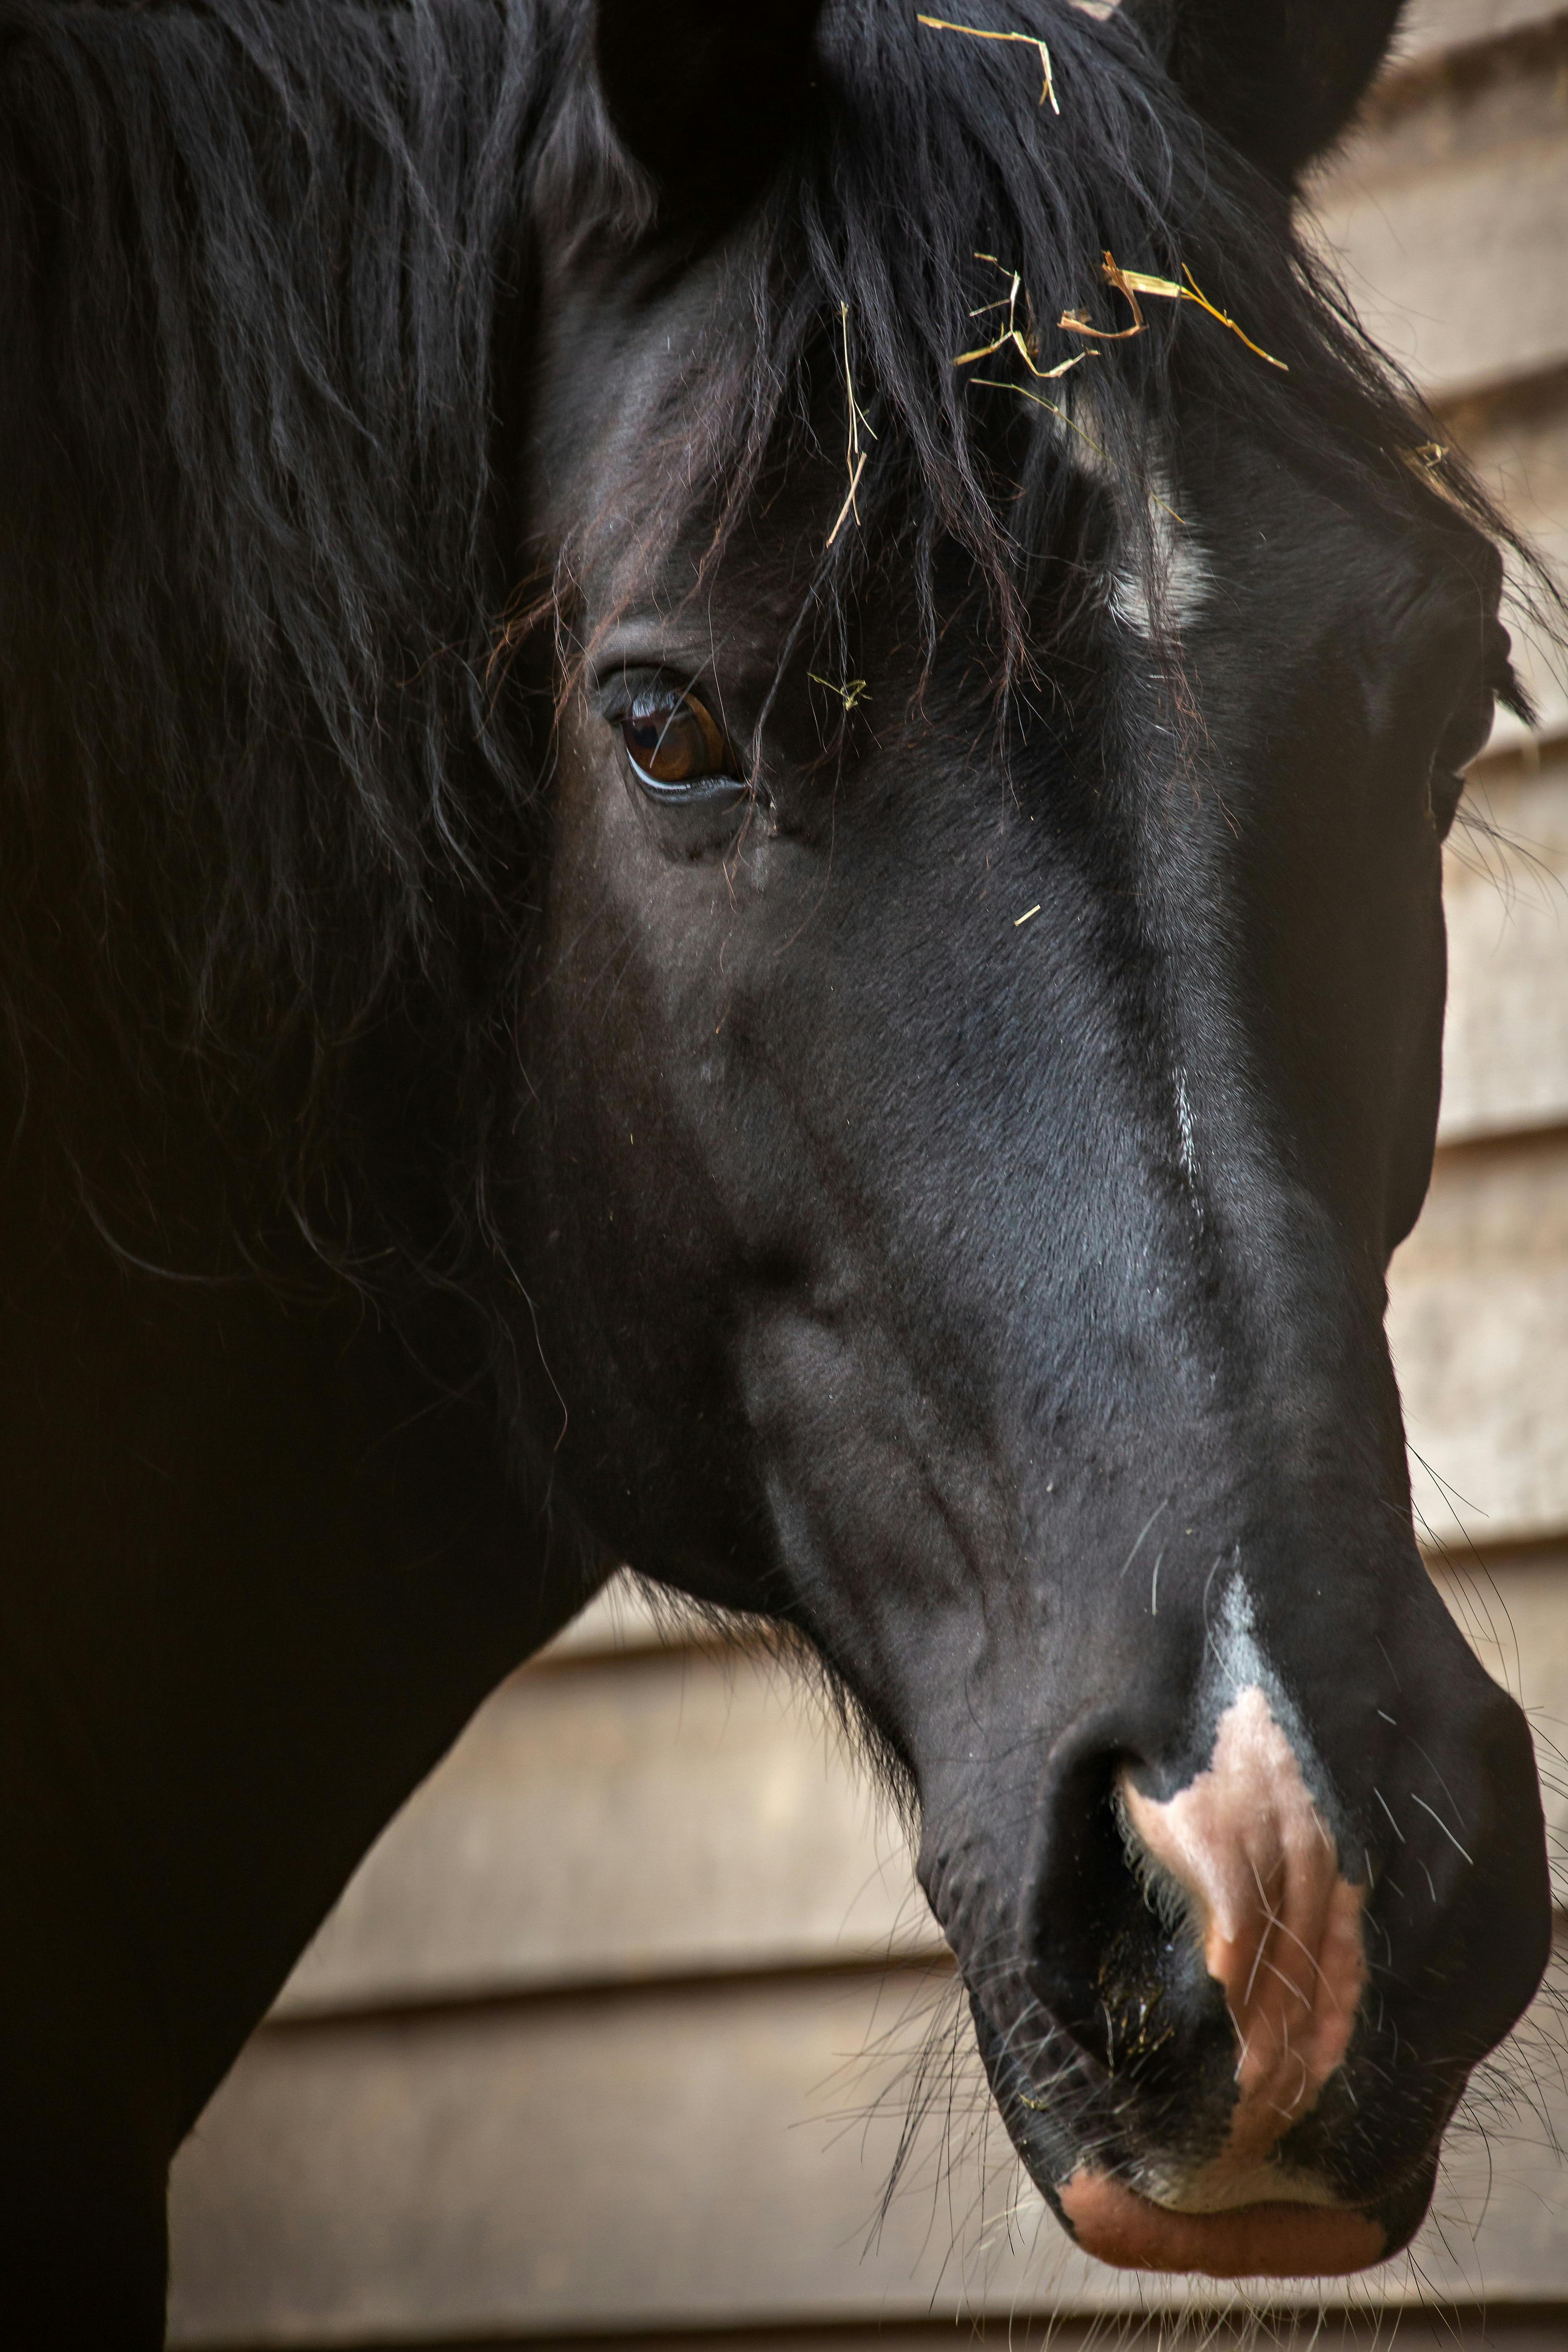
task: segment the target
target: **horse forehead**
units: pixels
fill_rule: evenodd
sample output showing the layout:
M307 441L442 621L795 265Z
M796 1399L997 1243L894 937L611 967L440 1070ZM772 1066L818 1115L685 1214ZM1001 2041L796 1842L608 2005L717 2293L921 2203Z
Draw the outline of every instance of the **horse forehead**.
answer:
M532 425L527 449L527 496L534 531L558 543L583 536L584 526L612 546L652 509L667 508L672 488L700 467L708 397L700 388L716 357L712 339L721 329L722 268L717 256L699 259L649 287L630 264L620 269L574 269L569 256L556 261L542 290L531 373Z
M1173 622L1195 621L1239 638L1264 636L1276 655L1312 654L1337 633L1373 659L1427 642L1442 625L1495 612L1504 581L1500 552L1478 527L1458 513L1399 512L1371 501L1349 502L1333 489L1241 439L1223 450L1189 451L1177 500L1184 520L1152 509L1153 571L1168 576Z

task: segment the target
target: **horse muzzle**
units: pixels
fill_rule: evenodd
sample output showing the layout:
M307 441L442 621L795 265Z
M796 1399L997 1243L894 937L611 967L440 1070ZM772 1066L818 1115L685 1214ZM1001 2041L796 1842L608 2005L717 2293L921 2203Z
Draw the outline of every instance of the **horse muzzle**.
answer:
M1128 1722L1083 1717L1056 1747L1037 1804L1037 1830L1016 1918L932 1874L971 1990L979 2041L1002 2114L1031 2174L1083 2249L1113 2264L1222 2277L1345 2274L1389 2257L1409 2241L1428 2205L1442 2137L1472 2067L1514 2022L1535 1990L1550 1947L1550 1909L1530 1740L1518 1708L1483 1677L1445 1688L1449 1743L1423 1718L1415 1748L1431 1767L1434 1802L1379 1762L1373 1796L1390 1813L1382 1844L1359 1834L1362 1811L1326 1794L1331 1780L1284 1685L1243 1639L1219 1640L1226 1670L1200 1709L1203 1734L1172 1762L1139 1750Z

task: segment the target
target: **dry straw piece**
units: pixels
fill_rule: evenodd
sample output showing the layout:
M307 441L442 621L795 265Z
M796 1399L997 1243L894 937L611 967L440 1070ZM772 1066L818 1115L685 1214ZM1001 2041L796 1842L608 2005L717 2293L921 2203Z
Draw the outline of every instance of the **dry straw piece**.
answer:
M1007 323L1000 334L990 343L955 356L952 364L962 366L987 358L1011 343L1037 378L1043 381L1058 378L1093 354L1082 352L1049 369L1039 368L1036 356L1037 346L1032 327L1027 334L1018 328L1016 316L1017 300L1022 289L1019 272L1010 271L993 255L976 252L973 257L985 262L1010 278L1009 294L990 304L983 305L968 314L973 320L1006 307Z
M1023 44L1037 50L1041 60L1043 85L1038 103L1044 105L1048 101L1054 112L1060 116L1060 108L1056 94L1051 60L1047 45L1044 39L1018 31L985 29L920 14L917 22L927 28L950 32L983 40Z
M851 713L862 700L868 700L868 681L864 678L856 678L836 683L816 673L808 673L809 681L819 685L842 701L846 713Z
M1131 310L1133 324L1121 331L1100 330L1089 323L1086 311L1064 311L1058 322L1060 331L1104 341L1128 340L1146 331L1147 324L1138 298L1140 294L1166 299L1192 301L1233 333L1255 354L1283 373L1289 373L1287 364L1273 357L1249 338L1235 320L1211 302L1198 288L1189 269L1184 268L1184 284L1146 273L1123 270L1108 250L1102 254L1101 275L1113 289L1121 293Z
M1432 492L1444 499L1460 512L1468 515L1469 511L1458 488L1444 469L1452 451L1447 444L1433 440L1418 446L1401 449L1398 454L1405 467Z
M847 336L847 304L840 302L844 371L848 407L848 434L847 465L849 475L848 491L824 547L831 549L847 518L853 512L858 528L860 520L857 502L857 493L868 453L860 448L860 427L873 440L877 437L859 409L854 392Z

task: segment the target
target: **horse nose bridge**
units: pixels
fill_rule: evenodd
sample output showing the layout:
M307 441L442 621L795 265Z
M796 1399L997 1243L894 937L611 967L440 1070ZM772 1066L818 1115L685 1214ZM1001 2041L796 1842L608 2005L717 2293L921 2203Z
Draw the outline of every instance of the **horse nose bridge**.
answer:
M1365 1490L1395 1495L1403 1478L1404 1445L1397 1389L1384 1336L1381 1266L1320 1201L1268 1170L1218 1199L1212 1186L1192 1193L1152 1160L1085 1187L1075 1203L1054 1192L1050 1247L1013 1258L1005 1287L1007 1343L995 1356L999 1410L1026 1442L1044 1421L1065 1427L1081 1396L1093 1407L1109 1391L1116 1399L1110 1444L1131 1470L1173 1453L1220 1481L1265 1473L1278 1489L1330 1477L1342 1487L1352 1475ZM1072 1286L1071 1343L1064 1346L1063 1285Z

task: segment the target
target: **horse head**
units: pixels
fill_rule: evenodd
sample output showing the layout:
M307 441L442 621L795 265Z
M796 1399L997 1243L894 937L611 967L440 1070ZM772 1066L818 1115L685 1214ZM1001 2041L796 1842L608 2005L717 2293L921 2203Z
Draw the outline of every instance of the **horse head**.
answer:
M1291 226L1299 174L1343 127L1384 48L1394 9L1131 0L1114 16L1020 0L991 28L872 5L601 0L595 48L537 167L538 279L517 499L545 626L516 625L507 691L552 698L553 779L540 927L515 1013L529 1097L497 1173L552 1473L601 1541L668 1587L792 1625L822 1654L919 1809L921 1879L961 1965L996 2101L1029 2171L1085 2248L1118 2263L1233 2275L1354 2270L1403 2246L1421 2219L1465 2079L1532 1997L1550 1940L1542 1819L1527 1726L1452 1626L1415 1544L1398 1393L1383 1331L1386 1262L1420 1210L1435 1144L1445 978L1440 845L1510 674L1494 518L1335 305Z

